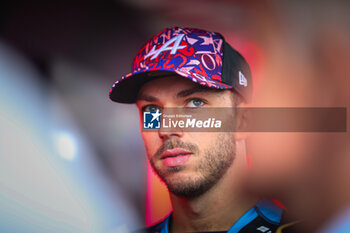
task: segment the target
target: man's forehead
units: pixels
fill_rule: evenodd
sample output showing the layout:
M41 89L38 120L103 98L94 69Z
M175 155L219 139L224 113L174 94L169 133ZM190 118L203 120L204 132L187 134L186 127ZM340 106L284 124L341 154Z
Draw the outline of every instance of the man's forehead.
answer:
M142 86L138 94L138 99L145 99L142 97L156 95L160 93L175 94L175 97L179 98L181 97L185 97L194 93L201 92L222 92L222 89L212 88L196 83L186 78L179 76L174 75L174 76L159 78L148 82Z

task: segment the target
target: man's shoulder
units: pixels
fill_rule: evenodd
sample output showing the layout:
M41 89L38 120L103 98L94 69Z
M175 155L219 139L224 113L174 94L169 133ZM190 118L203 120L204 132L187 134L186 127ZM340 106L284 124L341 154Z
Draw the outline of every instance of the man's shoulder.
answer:
M247 212L235 223L231 229L234 229L234 232L245 233L250 233L254 232L259 233L263 232L267 233L278 232L280 233L279 229L283 226L283 230L284 229L293 225L289 220L285 215L285 211L278 205L274 202L270 200L265 199L261 199L255 206L255 207L251 209Z

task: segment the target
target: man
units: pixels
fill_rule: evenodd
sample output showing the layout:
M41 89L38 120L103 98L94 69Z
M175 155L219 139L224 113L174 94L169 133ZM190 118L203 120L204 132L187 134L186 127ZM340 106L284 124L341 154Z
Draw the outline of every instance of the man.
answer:
M183 129L169 131L162 128L154 131L141 130L148 157L154 170L165 183L169 190L173 211L165 220L145 230L149 232L231 232L274 232L280 223L282 211L278 206L268 200L260 200L244 191L242 179L247 169L244 137L240 134L232 132L194 132ZM139 51L133 63L132 72L115 83L110 91L110 98L114 101L122 103L135 103L140 111L141 121L144 113L150 112L158 113L167 108L177 108L203 110L214 107L232 109L250 101L252 92L251 73L245 59L227 43L220 34L199 29L172 27L164 30L147 42ZM239 127L245 120L237 114L231 120Z

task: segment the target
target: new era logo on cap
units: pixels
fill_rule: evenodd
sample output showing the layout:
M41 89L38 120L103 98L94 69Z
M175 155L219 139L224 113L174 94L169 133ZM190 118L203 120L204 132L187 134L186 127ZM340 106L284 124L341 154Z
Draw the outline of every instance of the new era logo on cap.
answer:
M239 84L245 87L249 86L248 85L248 81L247 80L241 71L239 71Z

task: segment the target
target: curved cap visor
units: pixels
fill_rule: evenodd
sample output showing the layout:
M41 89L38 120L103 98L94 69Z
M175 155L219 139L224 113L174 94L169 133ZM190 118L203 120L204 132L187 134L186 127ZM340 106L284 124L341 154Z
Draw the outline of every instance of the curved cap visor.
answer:
M121 103L135 103L137 99L138 94L143 85L149 81L164 77L175 76L179 76L179 78L187 78L196 83L213 88L222 89L231 89L232 86L222 83L220 83L212 79L208 78L204 79L200 81L195 77L188 76L174 70L158 69L160 70L156 70L144 72L136 72L123 76L121 80L116 81L110 90L109 96L111 100Z

